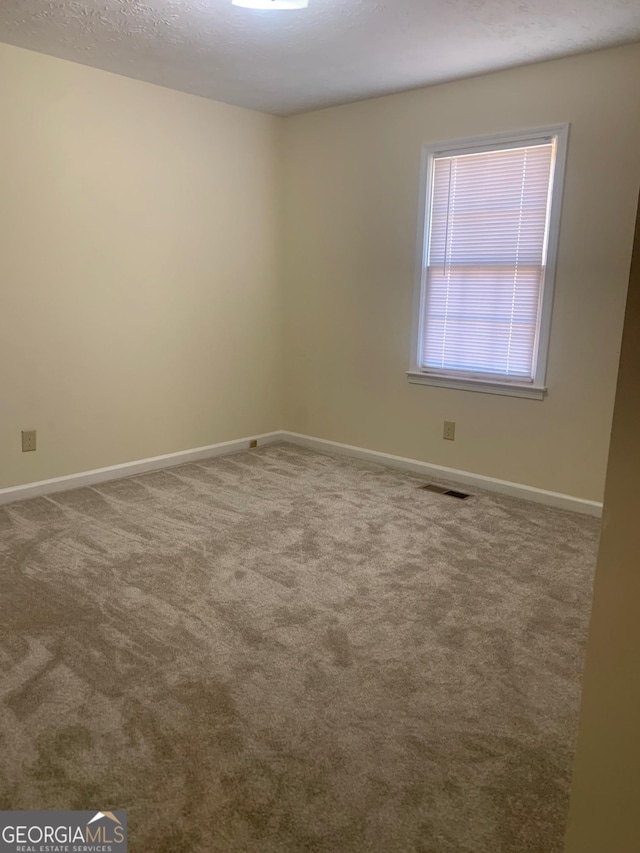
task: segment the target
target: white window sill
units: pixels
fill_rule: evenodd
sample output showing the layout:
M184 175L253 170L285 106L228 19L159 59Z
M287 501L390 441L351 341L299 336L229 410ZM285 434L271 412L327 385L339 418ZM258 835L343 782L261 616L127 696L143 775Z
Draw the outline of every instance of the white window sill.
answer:
M442 387L452 389L519 397L538 400L543 400L547 390L545 387L528 384L519 384L511 382L504 382L478 378L446 376L415 371L407 371L409 383Z

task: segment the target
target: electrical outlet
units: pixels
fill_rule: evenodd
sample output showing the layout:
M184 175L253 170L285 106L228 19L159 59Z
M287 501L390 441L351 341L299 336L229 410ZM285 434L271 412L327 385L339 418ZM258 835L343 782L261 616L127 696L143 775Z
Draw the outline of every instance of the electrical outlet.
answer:
M444 425L443 434L443 439L451 441L455 441L455 430L456 426L455 422L444 421Z
M251 440L249 445L250 449L257 448L258 444L257 440Z
M36 451L36 430L30 430L26 431L22 431L21 435L22 437L22 452L27 452Z

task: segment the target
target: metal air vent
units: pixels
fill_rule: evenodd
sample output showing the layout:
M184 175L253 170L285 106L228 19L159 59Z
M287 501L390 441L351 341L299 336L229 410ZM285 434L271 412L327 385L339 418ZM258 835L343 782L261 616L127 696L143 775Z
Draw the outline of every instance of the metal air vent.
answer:
M460 500L466 500L471 497L471 495L457 490L431 483L430 483L420 487L420 489L456 498Z

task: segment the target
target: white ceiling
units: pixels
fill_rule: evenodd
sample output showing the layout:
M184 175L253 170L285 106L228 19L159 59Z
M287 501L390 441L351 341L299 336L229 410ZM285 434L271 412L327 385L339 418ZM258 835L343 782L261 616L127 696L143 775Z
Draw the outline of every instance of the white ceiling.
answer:
M280 114L289 114L640 39L640 0L387 0L311 0L307 11L255 11L233 6L227 0L0 0L0 41L24 47L217 100Z

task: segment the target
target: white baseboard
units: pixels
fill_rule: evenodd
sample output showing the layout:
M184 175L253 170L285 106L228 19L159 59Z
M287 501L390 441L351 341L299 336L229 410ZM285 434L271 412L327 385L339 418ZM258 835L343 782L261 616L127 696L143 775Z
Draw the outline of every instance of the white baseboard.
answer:
M602 503L507 481L402 457L296 433L285 431L281 435L283 440L321 451L341 454L388 466L487 490L555 507L598 517L602 516Z
M321 451L340 454L399 469L413 472L528 500L597 517L602 515L602 503L446 467L283 430L247 438L235 440L126 463L18 486L0 489L0 505L121 478L248 449L251 440L258 440L258 446L286 441Z
M270 433L254 436L250 438L235 440L111 466L9 488L0 489L0 505L108 481L175 466L195 461L249 449L250 441L257 440L259 446L282 441L284 435L280 430Z

